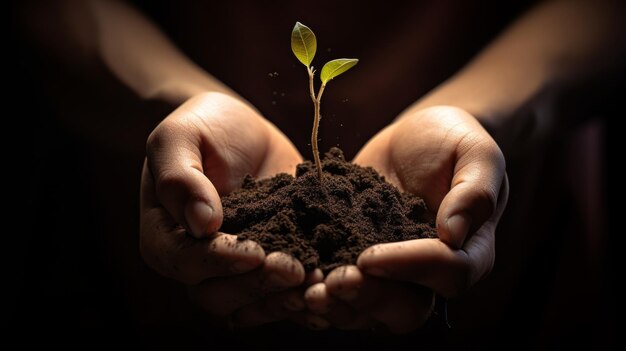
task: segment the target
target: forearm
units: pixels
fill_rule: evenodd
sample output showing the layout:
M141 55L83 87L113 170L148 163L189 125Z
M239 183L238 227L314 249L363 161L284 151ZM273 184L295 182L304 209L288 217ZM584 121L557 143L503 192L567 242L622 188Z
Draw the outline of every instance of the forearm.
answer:
M150 22L133 8L121 2L93 0L90 4L98 35L96 42L98 51L104 61L114 74L141 96L145 98L160 98L178 103L183 101L194 95L203 91L219 91L232 93L230 90L195 64L183 54Z
M61 60L69 62L97 81L100 74L111 74L142 98L160 100L175 105L179 104L192 96L205 91L218 91L236 95L231 90L194 63L175 47L158 28L134 8L120 1L100 0L78 1L66 0L55 4L45 3L39 4L38 12L55 15L42 18L44 24L35 30L35 35L41 37L51 53L60 56ZM99 67L104 66L104 71Z
M545 106L558 90L565 89L605 70L612 70L624 55L624 42L620 35L624 31L618 2L578 1L555 1L541 4L515 23L460 72L412 106L409 111L435 105L453 105L464 109L476 116L494 135L499 144L514 147L509 140L524 141L516 135L512 136L512 129L524 129L523 125L533 118L544 118L537 110ZM536 128L551 123L548 121L532 121Z

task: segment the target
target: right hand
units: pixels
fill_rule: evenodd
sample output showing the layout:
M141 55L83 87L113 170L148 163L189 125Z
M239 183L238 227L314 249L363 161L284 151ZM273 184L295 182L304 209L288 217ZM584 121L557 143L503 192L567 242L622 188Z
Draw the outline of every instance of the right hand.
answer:
M495 230L508 200L508 185L503 154L495 142L474 116L462 109L450 106L435 106L408 112L369 141L356 157L355 164L372 167L400 189L422 197L436 218L438 239L418 239L374 245L361 253L355 266L342 266L329 273L323 284L317 284L308 289L305 296L310 310L321 312L334 326L350 329L368 328L376 324L383 324L392 332L403 333L415 330L426 322L434 306L434 291L446 297L457 296L487 275L492 269L495 258Z
M243 324L258 324L284 318L288 313L282 304L288 300L287 310L304 309L301 289L287 289L301 286L305 279L304 269L298 261L288 255L276 252L266 255L257 243L250 241L238 241L236 236L219 232L223 217L220 195L225 195L239 187L245 174L250 174L256 177L268 177L281 172L292 173L302 158L290 141L273 125L244 103L230 96L219 93L203 93L188 100L161 122L150 135L147 142L147 154L142 173L140 219L141 252L145 261L159 273L191 286L192 295L210 314L218 316L232 316ZM314 273L306 280L313 283L322 279Z

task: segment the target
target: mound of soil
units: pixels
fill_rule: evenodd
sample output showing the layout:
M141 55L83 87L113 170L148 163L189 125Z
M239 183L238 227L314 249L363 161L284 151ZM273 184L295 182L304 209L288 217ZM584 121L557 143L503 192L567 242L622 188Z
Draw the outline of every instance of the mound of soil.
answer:
M240 189L222 198L224 210L224 220L221 231L237 235L240 240L250 239L260 243L267 253L279 251L292 255L302 263L307 271L319 268L326 273L341 265L354 264L359 254L365 249L377 243L401 241L420 238L436 238L437 234L434 225L434 217L429 213L423 200L415 195L401 192L370 167L365 168L346 162L340 149L332 148L326 155L323 161L324 178L320 185L314 165L309 160L297 166L296 177L286 174L279 174L269 179L255 180L250 175L246 177Z

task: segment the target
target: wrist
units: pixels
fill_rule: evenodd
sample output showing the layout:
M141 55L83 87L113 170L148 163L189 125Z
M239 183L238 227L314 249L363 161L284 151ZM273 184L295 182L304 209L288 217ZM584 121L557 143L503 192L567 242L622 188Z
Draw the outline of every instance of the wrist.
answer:
M177 106L206 90L192 83L182 82L165 82L151 91L145 96L146 100L160 101L173 106Z
M541 127L549 124L548 118L543 112L552 95L554 85L550 73L538 71L528 75L525 79L485 74L487 72L473 72L469 70L458 74L438 87L408 108L403 115L410 114L431 106L449 106L459 108L474 116L496 141L503 150L515 148L527 142L541 132Z
M227 87L211 79L199 77L195 79L181 80L167 80L158 85L145 96L145 99L159 101L174 106L178 106L193 97L204 93L215 92L221 93L241 99L238 95Z

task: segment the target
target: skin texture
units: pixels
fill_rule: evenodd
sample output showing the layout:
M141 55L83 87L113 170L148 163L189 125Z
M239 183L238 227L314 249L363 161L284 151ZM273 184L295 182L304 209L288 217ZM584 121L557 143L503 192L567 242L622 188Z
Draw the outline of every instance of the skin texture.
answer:
M401 188L424 197L429 207L437 213L437 224L440 240L428 239L377 245L363 252L358 259L357 266L341 267L330 273L323 283L310 287L305 295L309 307L338 328L359 329L381 324L398 333L414 330L423 324L432 311L434 291L449 298L460 294L489 273L495 260L495 229L508 199L508 186L502 149L507 153L514 153L552 126L551 114L544 112L557 109L559 92L587 81L608 67L624 54L625 42L619 35L625 29L620 16L622 5L609 1L550 1L539 5L515 23L458 73L412 105L392 124L367 143L356 157L355 163L372 166ZM431 289L427 294L416 286Z
M266 254L258 244L251 241L238 242L235 235L218 232L223 216L219 195L231 192L237 185L237 180L249 173L257 177L266 177L281 172L293 172L297 163L301 162L302 158L287 138L249 106L230 96L220 93L204 93L196 96L185 103L159 124L147 141L147 155L143 170L141 198L141 252L146 262L161 274L187 284L194 299L211 314L219 316L231 315L241 307L263 299L263 306L250 306L240 311L237 318L240 324L251 325L272 321L304 308L301 287L306 279L309 285L322 279L318 271L306 277L302 265L290 256L278 252ZM290 301L286 306L282 301Z
M377 245L363 252L355 266L339 267L324 278L318 270L306 276L299 262L281 253L266 253L254 242L237 242L235 236L219 232L222 216L220 196L233 190L246 172L258 177L268 177L280 172L291 172L302 159L288 139L249 104L181 53L150 21L131 7L119 1L69 1L36 3L47 20L35 35L53 54L69 62L96 83L104 73L121 82L143 99L163 101L177 108L158 125L148 139L142 177L140 219L141 252L146 262L159 273L189 286L191 295L210 315L227 316L236 324L252 326L287 318L315 329L329 328L360 329L381 325L398 334L414 330L423 324L432 311L434 292L450 297L458 295L488 274L495 260L495 228L507 202L508 190L503 153L522 147L551 124L543 111L552 110L554 92L581 84L623 59L626 45L618 33L623 33L622 4L609 1L548 1L523 16L458 73L408 108L397 120L369 141L354 160L358 164L374 167L402 189L424 197L429 207L436 212L440 238ZM104 65L105 69L93 69L94 62Z
M305 294L309 308L320 313L335 326L349 329L382 324L393 332L408 332L421 326L431 314L434 302L433 291L448 297L457 296L490 272L495 258L495 228L506 204L508 193L504 157L495 142L473 117L464 111L453 107L435 106L404 116L373 138L356 157L355 162L361 165L374 167L401 189L423 196L430 209L437 213L436 221L440 239L421 239L395 243L380 244L369 248L360 255L356 266L340 267L331 272L323 283L310 287ZM333 310L338 305L341 312Z

